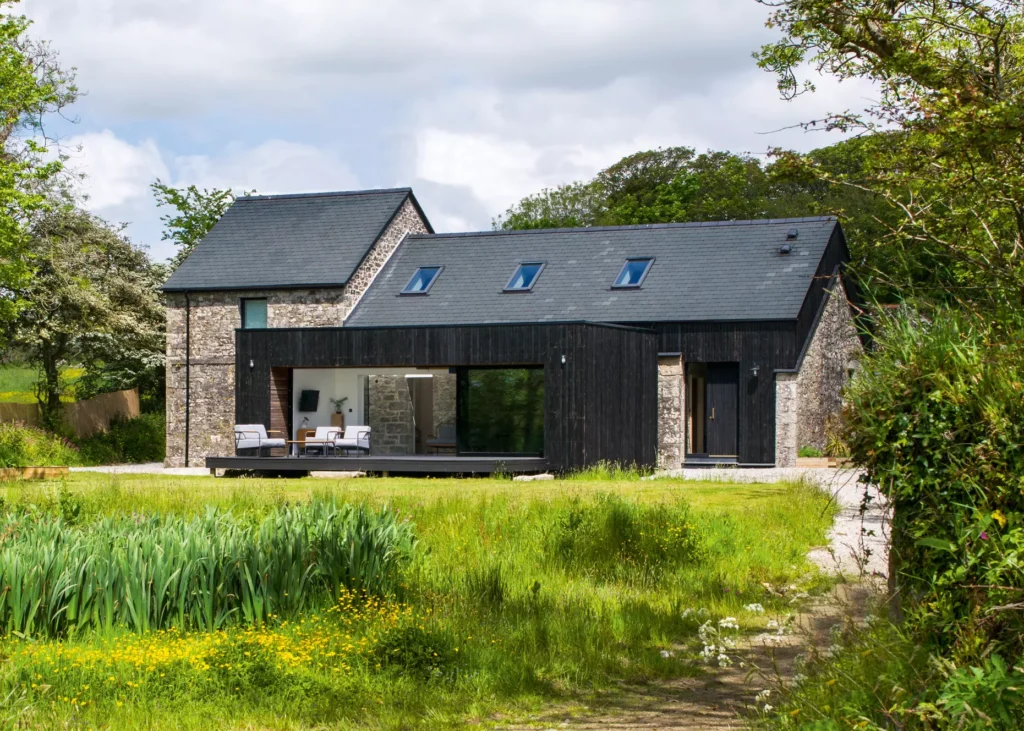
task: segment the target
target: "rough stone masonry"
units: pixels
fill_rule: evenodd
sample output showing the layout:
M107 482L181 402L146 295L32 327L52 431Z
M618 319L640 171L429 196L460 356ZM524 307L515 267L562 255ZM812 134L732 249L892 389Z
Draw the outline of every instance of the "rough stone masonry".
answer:
M235 330L241 326L240 299L265 297L268 302L267 327L341 327L346 317L407 233L426 233L428 228L411 201L407 200L390 224L370 249L359 267L344 287L323 289L199 292L188 294L190 315L189 464L201 466L206 455L228 456L234 454L235 388ZM185 467L186 294L167 293L167 450L165 464L169 467Z

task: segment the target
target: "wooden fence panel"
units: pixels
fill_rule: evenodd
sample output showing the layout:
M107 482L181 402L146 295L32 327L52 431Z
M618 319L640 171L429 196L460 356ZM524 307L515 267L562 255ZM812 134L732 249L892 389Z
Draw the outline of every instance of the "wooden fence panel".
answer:
M88 400L63 404L63 419L74 434L80 438L87 438L99 432L108 430L111 422L117 419L131 419L140 415L140 403L137 389L102 394ZM0 422L22 422L30 426L38 426L41 422L41 414L38 404L0 403Z

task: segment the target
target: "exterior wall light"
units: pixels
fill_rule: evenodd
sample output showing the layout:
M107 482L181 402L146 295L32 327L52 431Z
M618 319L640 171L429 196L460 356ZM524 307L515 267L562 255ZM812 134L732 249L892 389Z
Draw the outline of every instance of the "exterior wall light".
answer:
M252 369L254 368L254 360L252 359L250 359L249 364L249 368Z
M564 355L565 354L561 355L561 364L564 366L567 362L566 356Z
M755 378L757 378L759 374L759 367L758 365L754 365L751 370L752 376Z

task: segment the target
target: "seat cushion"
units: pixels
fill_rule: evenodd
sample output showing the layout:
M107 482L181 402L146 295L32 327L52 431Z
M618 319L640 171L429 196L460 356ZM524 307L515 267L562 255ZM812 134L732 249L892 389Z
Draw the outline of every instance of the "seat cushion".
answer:
M267 442L254 438L241 438L236 440L236 449L256 449Z
M364 437L360 439L350 439L344 438L335 440L334 443L335 447L342 449L355 449L357 448L369 451L370 447L369 439Z

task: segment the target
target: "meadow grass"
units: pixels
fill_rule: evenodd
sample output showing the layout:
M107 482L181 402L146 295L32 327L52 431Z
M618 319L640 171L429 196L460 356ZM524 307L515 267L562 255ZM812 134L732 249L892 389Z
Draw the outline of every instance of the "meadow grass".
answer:
M13 364L0 364L0 402L11 403L33 404L37 402L35 388L39 378L39 371L32 367ZM67 368L62 371L62 378L66 380L70 391L61 398L65 401L74 401L73 385L85 373L83 368Z
M769 612L791 609L763 586L796 585L808 591L828 583L805 561L808 548L821 544L834 515L827 496L804 484L743 485L636 479L626 473L528 484L501 479L229 479L77 474L62 483L5 484L0 491L7 509L74 517L78 522L137 515L195 517L214 507L253 525L284 507L316 500L388 508L412 524L418 544L393 590L381 595L344 591L334 600L258 627L240 625L213 632L103 630L59 641L7 637L2 644L6 667L0 691L3 712L32 725L203 728L214 726L372 728L445 727L524 713L546 703L588 696L619 681L681 676L701 672L687 657L703 618L737 617L749 632L763 628L764 616L743 609L747 604L762 603ZM685 610L706 610L699 619Z

